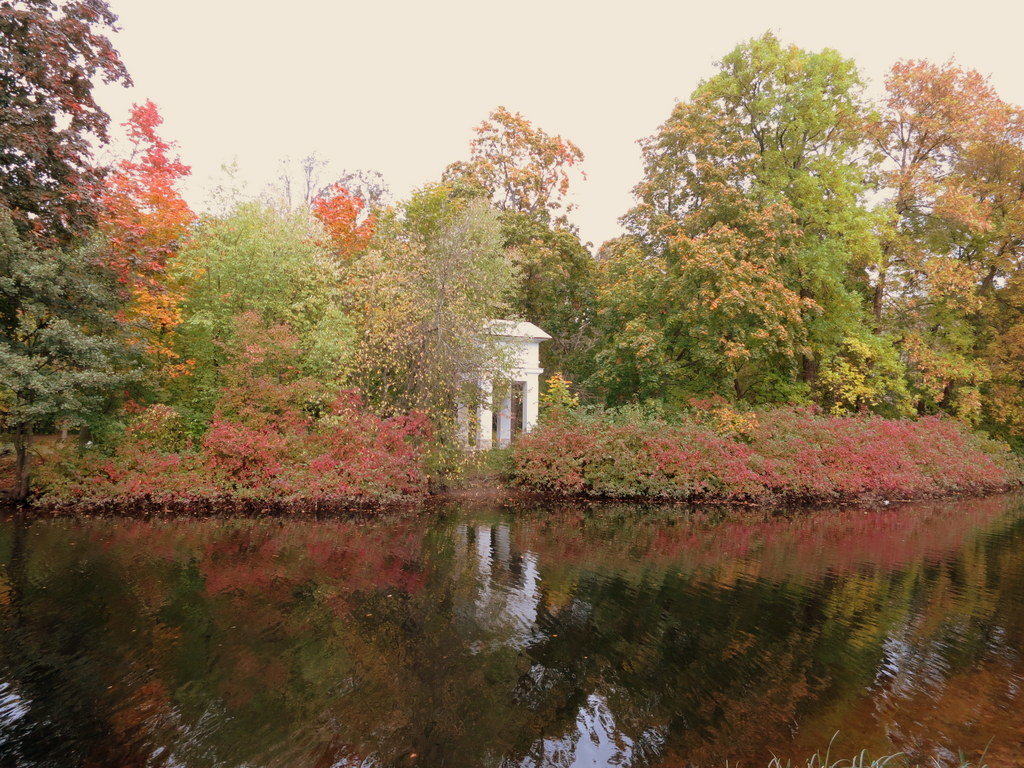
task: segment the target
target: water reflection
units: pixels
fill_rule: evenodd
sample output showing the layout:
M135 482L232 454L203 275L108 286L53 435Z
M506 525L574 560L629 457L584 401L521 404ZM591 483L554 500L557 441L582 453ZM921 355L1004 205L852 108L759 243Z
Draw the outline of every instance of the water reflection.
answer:
M838 750L905 751L919 758L951 762L958 748L970 754L988 744L992 767L1024 762L1024 517L1019 499L1003 498L876 511L837 509L786 517L598 506L526 510L452 509L439 516L371 522L248 520L139 521L112 519L0 522L0 766L678 766L765 765L772 753L799 758L825 744L838 729Z

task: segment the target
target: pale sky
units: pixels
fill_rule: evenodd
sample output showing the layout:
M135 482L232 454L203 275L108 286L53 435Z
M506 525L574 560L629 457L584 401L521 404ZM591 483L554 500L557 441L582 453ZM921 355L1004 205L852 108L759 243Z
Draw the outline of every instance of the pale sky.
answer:
M679 99L685 99L701 79L713 73L713 62L741 41L773 29L783 40L816 50L829 46L854 59L875 86L897 58L950 59L988 74L1004 99L1024 104L1024 0L804 2L734 0L722 3L632 1L613 4L596 1L368 0L359 3L304 0L110 0L123 31L114 39L136 84L132 90L103 88L98 97L117 123L125 120L130 102L152 98L165 117L164 136L178 142L183 160L194 168L185 196L199 209L220 166L237 158L242 174L256 190L275 175L279 158L317 152L336 168L380 170L398 198L439 177L446 164L466 156L473 128L498 104L520 112L544 130L574 140L586 154L586 181L576 185L574 217L584 239L597 245L620 232L616 221L631 205L630 191L642 173L636 140L653 132Z

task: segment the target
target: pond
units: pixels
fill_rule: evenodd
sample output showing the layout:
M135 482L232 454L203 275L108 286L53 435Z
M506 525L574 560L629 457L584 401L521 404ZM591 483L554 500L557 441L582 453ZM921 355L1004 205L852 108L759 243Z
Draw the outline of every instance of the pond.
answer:
M0 766L537 766L766 766L773 754L800 760L834 740L833 753L904 753L943 765L986 748L992 768L1024 763L1024 499L997 497L872 510L841 508L778 515L603 504L510 509L481 502L452 503L435 512L365 521L301 518L146 520L126 518L0 520Z

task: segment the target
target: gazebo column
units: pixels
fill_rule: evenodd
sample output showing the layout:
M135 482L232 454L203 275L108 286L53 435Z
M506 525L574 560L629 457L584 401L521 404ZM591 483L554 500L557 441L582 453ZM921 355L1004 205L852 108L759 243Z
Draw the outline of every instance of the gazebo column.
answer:
M469 409L463 402L457 405L456 435L459 445L465 448L469 446Z
M498 447L503 448L508 446L511 442L512 412L512 387L509 385L503 397L501 408L498 413L497 430L497 441Z
M537 423L539 411L539 377L537 373L526 373L522 407L522 427L524 432L531 432Z
M493 385L491 379L482 379L479 384L481 396L477 411L478 419L478 437L476 446L478 450L489 450L492 446L493 417L492 412L492 393Z

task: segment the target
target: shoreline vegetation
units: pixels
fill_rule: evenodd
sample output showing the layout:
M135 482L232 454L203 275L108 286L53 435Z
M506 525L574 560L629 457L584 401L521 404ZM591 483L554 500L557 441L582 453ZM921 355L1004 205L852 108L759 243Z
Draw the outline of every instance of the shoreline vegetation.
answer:
M1012 491L1024 485L1024 463L1006 444L972 432L951 418L887 419L875 416L827 416L811 408L780 408L739 412L724 404L671 418L637 409L550 408L534 432L520 435L510 448L465 455L459 476L439 474L423 420L377 418L367 413L354 394L331 403L325 425L293 412L287 420L257 424L218 423L200 443L182 442L173 410L158 408L136 421L113 452L88 451L69 442L53 447L37 469L37 489L28 507L42 514L100 513L130 509L137 514L160 513L185 516L343 513L358 516L423 509L455 499L516 504L564 500L624 500L659 503L767 508L824 505L873 505L959 497L976 497Z
M935 768L938 764L934 762L928 763L910 759L901 753L897 753L877 758L871 758L867 751L863 751L850 759L832 759L830 752L816 754L804 761L793 762L775 757L766 768ZM983 754L976 763L961 756L954 766L956 768L988 768Z
M587 166L580 146L496 105L435 179L393 192L377 170L336 166L316 153L283 162L263 189L245 189L246 170L226 165L195 211L183 195L191 171L155 103L142 97L115 127L94 84L133 86L111 38L120 28L107 0L3 0L0 9L0 474L0 608L0 763L232 765L377 762L382 765L483 763L563 759L572 730L592 721L640 761L681 760L689 745L740 752L814 724L823 730L851 712L899 748L977 711L969 727L1010 733L998 750L1021 751L1006 702L1015 703L1020 636L1019 518L991 543L976 523L1005 513L1003 502L942 503L1024 489L1024 107L1004 100L986 75L955 63L897 60L877 87L840 51L800 49L767 32L729 50L639 143L638 177L614 238L588 243L573 210ZM422 145L416 104L394 125L355 101L346 118L408 147ZM784 768L897 768L901 755L835 761L828 752ZM542 328L539 357L509 349L506 322ZM522 414L511 446L472 453L464 436L506 441L510 413ZM373 154L334 130L333 156L373 160ZM453 518L492 507L517 513L515 525ZM893 504L934 500L921 515Z
M518 441L512 453L510 475L517 486L562 496L775 505L792 504L908 501L1006 492L1024 483L1022 461L1006 444L974 433L951 418L925 417L915 420L890 419L874 416L825 416L809 408L781 408L743 413L724 407L671 421L613 412L558 414Z

